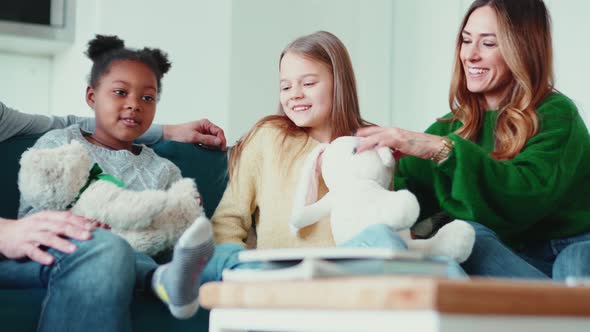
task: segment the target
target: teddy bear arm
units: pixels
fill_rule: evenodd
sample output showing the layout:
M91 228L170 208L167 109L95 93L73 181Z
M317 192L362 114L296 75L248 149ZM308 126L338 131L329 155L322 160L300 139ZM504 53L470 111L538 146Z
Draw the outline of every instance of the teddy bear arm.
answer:
M175 183L167 192L167 201L163 210L153 217L152 228L158 229L163 235L163 240L166 246L170 247L175 244L185 230L198 218L206 218L203 207L200 204L200 196L192 180L188 179L184 179Z
M114 228L123 229L142 229L148 227L152 223L154 216L162 210L166 203L166 193L162 191L145 191L137 192L121 188L110 182L104 181L96 181L86 189L72 209L72 212L90 219L100 221L106 223Z
M305 227L318 222L322 218L330 214L332 207L332 195L328 193L317 202L299 209L293 212L289 222L292 233L296 234L299 230Z

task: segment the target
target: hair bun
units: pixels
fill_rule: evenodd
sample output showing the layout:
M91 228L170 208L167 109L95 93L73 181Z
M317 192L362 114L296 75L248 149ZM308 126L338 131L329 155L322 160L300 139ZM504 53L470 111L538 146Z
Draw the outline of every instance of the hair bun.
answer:
M171 63L168 59L168 55L164 52L159 49L155 48L145 48L140 51L145 54L147 54L152 57L156 64L159 70L162 75L167 73L171 67Z
M96 35L96 37L88 42L88 48L86 54L92 61L96 61L99 58L104 54L111 51L118 49L123 49L125 46L124 41L115 36Z

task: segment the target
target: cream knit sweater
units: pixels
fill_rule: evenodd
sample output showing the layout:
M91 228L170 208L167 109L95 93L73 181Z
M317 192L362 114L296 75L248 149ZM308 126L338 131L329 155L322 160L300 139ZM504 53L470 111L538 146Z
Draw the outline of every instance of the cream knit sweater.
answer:
M298 236L292 235L289 230L288 220L291 214L294 196L302 165L306 157L319 142L305 135L290 136L284 141L280 130L270 125L263 125L254 134L243 150L234 175L229 182L225 192L212 218L216 243L233 242L246 246L246 240L253 225L252 215L254 215L257 240L256 247L260 249L269 248L318 247L334 246L329 217L325 217L317 223L301 230ZM318 192L320 198L328 191L324 183L320 178Z

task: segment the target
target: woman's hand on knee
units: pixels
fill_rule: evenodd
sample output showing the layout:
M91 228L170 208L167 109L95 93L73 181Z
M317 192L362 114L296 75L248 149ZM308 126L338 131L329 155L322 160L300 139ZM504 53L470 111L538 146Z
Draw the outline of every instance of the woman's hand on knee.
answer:
M53 263L54 259L50 254L40 248L42 246L53 248L65 253L71 253L76 250L76 245L64 238L70 238L80 240L87 240L91 238L91 230L95 227L86 219L67 212L42 211L17 220L0 219L0 253L10 259L18 259L27 257L44 265L49 265Z

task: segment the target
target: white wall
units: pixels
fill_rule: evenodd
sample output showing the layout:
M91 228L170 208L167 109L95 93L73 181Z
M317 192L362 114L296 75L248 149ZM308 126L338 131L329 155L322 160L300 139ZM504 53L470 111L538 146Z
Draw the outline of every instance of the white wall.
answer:
M24 55L0 52L0 100L4 103L20 110L47 114L49 111L50 93L48 87L50 86L52 62L50 58L45 56Z
M278 82L278 62L280 54L286 45L295 38L319 30L327 30L337 35L348 48L356 71L361 107L366 118L377 123L388 123L390 118L390 99L391 83L387 73L390 67L392 37L390 20L392 11L392 3L388 0L302 0L298 1L284 0L253 0L245 1L235 0L232 4L232 44L229 121L230 140L233 141L247 131L259 118L277 112L279 87Z
M98 32L99 21L100 15L99 0L83 0L76 3L76 20L75 39L72 46L61 52L56 54L53 58L52 75L49 88L51 92L51 101L49 110L49 114L57 115L72 114L87 116L93 116L92 111L85 103L85 90L87 83L87 77L90 71L91 65L91 61L84 55L86 43L95 32Z
M51 114L91 114L84 102L84 90L91 63L83 54L87 42L96 33L119 34L131 47L156 46L168 52L173 63L172 69L163 79L163 93L156 120L161 123L173 123L206 117L224 127L231 143L238 138L259 118L276 111L278 96L278 56L285 45L298 36L322 29L333 32L342 39L349 49L356 72L362 113L368 120L384 125L394 125L422 131L438 116L448 112L447 98L455 37L462 16L471 0L299 0L171 0L164 2L153 0L77 0L76 38L71 46L52 56L19 55L0 50L0 100L24 111ZM587 0L547 0L553 19L557 87L576 101L590 125L590 86L585 78L590 74L590 62L586 59L590 46L584 39L590 32L590 23L586 18L590 5Z
M392 121L387 124L418 131L426 129L434 120L447 112L449 85L453 59L456 34L464 11L462 1L457 0L451 1L445 0L445 6L440 6L440 0L401 1L395 1L393 16L393 67L390 73L393 81L392 92L393 105L392 110Z
M445 6L441 6L439 0L421 0L413 1L395 0L394 4L393 21L393 66L391 74L394 82L392 92L393 97L392 120L389 124L415 130L424 130L436 118L448 112L448 95L456 35L463 16L470 4L471 0L444 0ZM569 96L577 103L586 123L590 128L590 85L587 81L590 71L590 63L587 59L590 46L583 37L590 35L590 22L587 18L587 14L590 10L590 2L586 0L546 0L553 22L554 62L557 89Z
M586 121L587 126L590 127L590 62L587 57L590 52L590 46L588 42L590 34L590 21L588 17L590 10L590 1L584 0L549 0L548 7L552 16L556 85L559 90L574 100Z
M73 113L78 114L91 114L84 101L84 92L91 63L83 54L87 43L96 34L116 34L132 47L157 47L167 52L172 63L172 67L162 80L163 89L155 120L160 123L175 123L204 118L208 118L223 127L227 127L228 119L229 90L230 20L230 0L204 1L178 0L162 2L154 0L86 0L77 2L77 19L75 43L71 48L55 57L52 90L53 101L51 109L55 114Z

